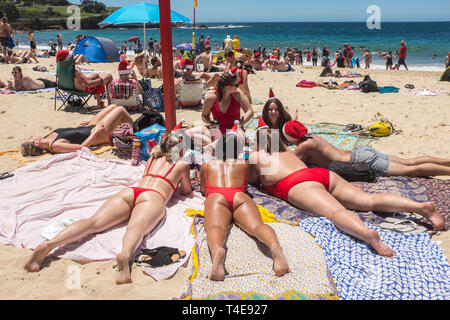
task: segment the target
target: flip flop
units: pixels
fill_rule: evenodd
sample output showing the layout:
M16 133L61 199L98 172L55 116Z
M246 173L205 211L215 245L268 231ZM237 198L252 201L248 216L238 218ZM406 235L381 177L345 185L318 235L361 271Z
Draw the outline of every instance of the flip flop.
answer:
M8 172L3 172L5 173L1 173L0 176L0 180L6 179L11 177L15 175Z
M387 218L386 217L385 222L379 224L378 226L383 229L397 232L402 233L417 233L426 232L427 230L425 227L417 225L414 221L410 220L397 219L393 218Z
M418 221L422 220L424 217L416 213L402 212L395 212L392 217L398 219L405 219L409 220Z

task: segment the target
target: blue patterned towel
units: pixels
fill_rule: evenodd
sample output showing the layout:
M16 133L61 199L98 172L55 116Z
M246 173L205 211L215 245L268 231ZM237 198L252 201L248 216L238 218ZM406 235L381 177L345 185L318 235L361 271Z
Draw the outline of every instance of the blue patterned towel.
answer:
M379 233L382 240L393 249L397 256L392 258L386 258L378 255L364 243L338 230L331 221L325 218L311 218L300 221L300 226L303 230L313 235L318 243L324 250L328 265L338 289L339 296L344 300L450 300L450 266L438 245L432 242L427 234L409 234L386 231L370 224L365 224L370 228L376 229Z

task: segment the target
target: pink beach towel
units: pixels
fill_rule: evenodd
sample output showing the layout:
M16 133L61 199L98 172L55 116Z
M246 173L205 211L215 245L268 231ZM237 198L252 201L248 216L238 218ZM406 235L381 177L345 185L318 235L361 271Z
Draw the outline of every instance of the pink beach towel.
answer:
M311 81L310 81L303 80L299 82L296 86L297 87L307 88L311 88L317 86L317 82Z
M80 151L55 155L38 161L14 171L14 177L0 181L0 242L24 248L33 249L46 239L41 235L44 229L53 223L69 219L77 220L90 217L110 197L126 187L137 185L143 173L144 166L131 166L129 162L100 159L90 153L89 149L84 148ZM204 198L198 192L186 197L176 193L168 204L166 216L151 233L144 239L136 253L143 248L154 248L160 246L174 247L187 252L186 257L174 264L158 268L145 267L143 270L158 281L169 277L186 261L196 240L190 232L192 220L184 214L186 208L202 209ZM52 255L80 261L93 260L112 260L121 251L122 239L126 229L126 223L77 242L55 249Z

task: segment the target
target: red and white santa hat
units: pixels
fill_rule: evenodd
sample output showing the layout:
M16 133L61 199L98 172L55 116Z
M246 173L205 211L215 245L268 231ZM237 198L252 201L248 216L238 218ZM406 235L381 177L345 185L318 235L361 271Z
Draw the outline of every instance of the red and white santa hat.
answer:
M283 127L283 134L289 142L295 142L302 139L303 138L306 133L307 135L308 129L300 122L295 120L291 120L291 121L286 122L284 126Z
M258 118L258 129L257 127L258 131L260 129L269 128L269 126L267 125L263 119L262 115L260 112L258 115L259 120Z
M180 121L173 129L174 132L178 130L181 130L182 128L182 126L185 121L186 120L182 118Z
M274 96L273 88L271 85L269 88L269 100L277 99L275 95Z
M73 55L73 51L68 50L64 49L62 49L58 51L56 55L56 60L58 61L62 61L69 60Z
M276 56L272 55L270 56L270 60L278 60Z
M238 126L240 123L240 121L239 120L235 120L234 123L234 124L231 130L233 131L231 132L237 133L238 127Z
M235 75L241 66L241 65L239 62L236 66L229 70L229 74L231 75Z
M131 71L132 70L128 69L129 65L129 62L126 60L121 60L119 63L118 67L118 71L119 75L125 74L129 74Z
M194 65L193 61L191 59L187 58L188 59L182 59L180 60L180 64L183 70L184 69L193 69Z

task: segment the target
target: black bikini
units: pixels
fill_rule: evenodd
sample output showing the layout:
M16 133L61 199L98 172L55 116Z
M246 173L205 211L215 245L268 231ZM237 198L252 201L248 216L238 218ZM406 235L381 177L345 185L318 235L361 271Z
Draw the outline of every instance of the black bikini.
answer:
M57 133L57 136L53 141L50 147L50 150L52 150L52 146L56 140L64 139L68 140L71 144L82 144L90 135L92 130L95 126L96 125L91 125L89 126L82 127L76 128L60 128L55 130L45 137L45 138L49 136L49 135L53 133Z

